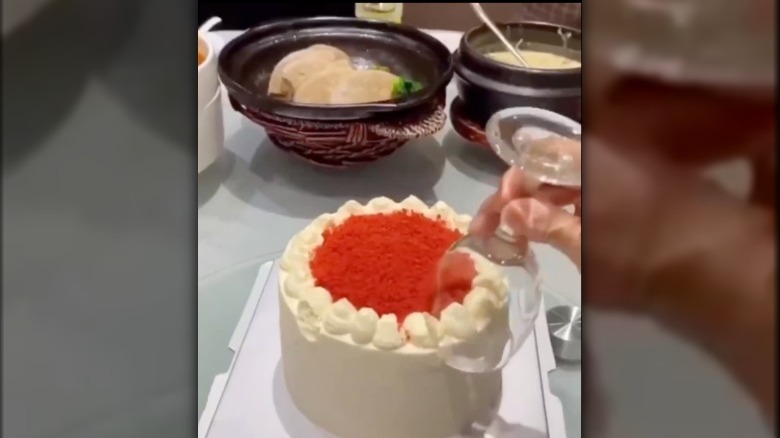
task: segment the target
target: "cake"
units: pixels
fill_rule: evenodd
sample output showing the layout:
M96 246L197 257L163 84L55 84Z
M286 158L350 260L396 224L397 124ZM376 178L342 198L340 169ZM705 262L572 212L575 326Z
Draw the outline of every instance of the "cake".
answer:
M490 342L497 336L490 326L507 326L507 282L498 268L476 253L466 253L471 263L459 268L460 277L453 288L452 298L436 316L432 315L433 286L431 282L441 255L467 230L471 217L457 214L442 201L430 207L414 196L399 202L377 197L364 205L350 200L333 214L323 214L291 239L280 262L280 325L282 360L285 384L294 404L312 423L341 438L446 438L460 435L475 423L489 422L498 406L501 388L501 373L463 373L448 366L439 354L442 348L459 344Z

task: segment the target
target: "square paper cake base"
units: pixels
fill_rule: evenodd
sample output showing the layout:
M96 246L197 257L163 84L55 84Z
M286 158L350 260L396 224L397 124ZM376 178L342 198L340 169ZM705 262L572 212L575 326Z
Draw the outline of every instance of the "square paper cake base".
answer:
M203 413L199 422L198 438L337 438L323 431L306 419L294 406L286 389L280 362L281 354L279 330L277 261L262 265L245 309L228 346L235 354L229 370L215 378ZM482 438L566 438L561 402L550 393L547 373L555 368L544 312L540 312L535 327L535 332L515 355L503 371L503 394L498 414L488 432Z

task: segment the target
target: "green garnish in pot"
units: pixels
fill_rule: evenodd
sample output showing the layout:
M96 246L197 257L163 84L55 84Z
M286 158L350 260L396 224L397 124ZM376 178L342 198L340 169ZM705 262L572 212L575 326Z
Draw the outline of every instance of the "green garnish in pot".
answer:
M393 90L392 94L393 98L397 98L406 96L414 93L423 89L422 83L416 81L412 81L402 78L398 78L393 85Z

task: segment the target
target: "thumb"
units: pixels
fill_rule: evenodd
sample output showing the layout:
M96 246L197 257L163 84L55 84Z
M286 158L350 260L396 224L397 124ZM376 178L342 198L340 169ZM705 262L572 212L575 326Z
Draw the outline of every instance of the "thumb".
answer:
M501 214L502 224L510 228L514 234L526 236L531 241L549 244L565 254L580 267L581 255L581 224L579 218L558 207L547 204L535 198L524 198L515 200L506 205Z

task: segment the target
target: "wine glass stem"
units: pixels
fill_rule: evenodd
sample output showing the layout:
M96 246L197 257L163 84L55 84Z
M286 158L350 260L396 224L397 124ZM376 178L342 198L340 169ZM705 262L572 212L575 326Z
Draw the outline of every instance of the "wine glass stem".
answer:
M489 259L495 263L503 266L512 265L522 265L527 254L528 246L528 239L524 236L518 236L516 237L499 227L496 231L494 235L490 237L486 248L489 254Z

